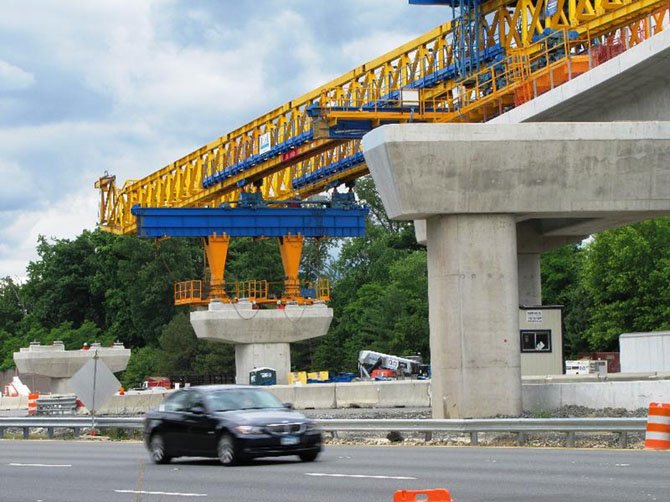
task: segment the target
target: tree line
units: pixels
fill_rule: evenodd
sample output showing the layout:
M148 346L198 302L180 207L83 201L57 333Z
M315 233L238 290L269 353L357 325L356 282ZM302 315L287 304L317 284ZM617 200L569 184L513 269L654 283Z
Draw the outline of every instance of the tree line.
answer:
M38 239L37 249L38 258L27 267L27 279L21 284L9 277L0 280L0 371L13 368L12 354L35 340L44 344L61 339L70 350L95 341L107 345L119 340L132 349L130 364L121 379L124 386L135 386L150 374L218 374L235 372L233 346L198 340L189 324L188 308L173 306L173 282L205 278L205 260L200 240L187 238L153 241L86 230L74 239ZM358 180L357 196L371 208L365 238L306 242L301 265L303 277L330 276L334 318L327 336L292 345L292 364L296 370L355 371L358 351L365 348L398 355L421 354L429 360L426 250L415 241L413 224L388 220L370 179ZM543 304L564 304L564 354L572 357L583 351L616 350L619 333L670 329L670 218L660 218L594 235L589 242L567 246L542 255ZM226 281L261 279L282 281L283 273L276 240L232 239L226 270Z

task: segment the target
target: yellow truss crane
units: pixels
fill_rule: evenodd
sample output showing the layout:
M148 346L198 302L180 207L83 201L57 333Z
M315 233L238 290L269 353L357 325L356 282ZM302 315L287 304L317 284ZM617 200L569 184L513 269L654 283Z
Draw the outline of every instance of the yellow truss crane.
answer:
M95 183L100 192L100 225L103 230L118 234L132 234L137 230L131 207L215 207L238 200L240 191L254 184L266 200L308 197L336 184L350 182L368 172L360 152L359 131L347 136L349 126L371 128L390 122L483 122L589 69L593 65L589 50L596 46L616 45L627 49L658 32L668 25L669 0L484 0L479 7L478 36L482 51L482 64L468 75L449 73L455 64L454 37L459 33L457 21L447 22L412 41L310 92L275 109L139 180L128 180L119 189L114 176L104 176Z

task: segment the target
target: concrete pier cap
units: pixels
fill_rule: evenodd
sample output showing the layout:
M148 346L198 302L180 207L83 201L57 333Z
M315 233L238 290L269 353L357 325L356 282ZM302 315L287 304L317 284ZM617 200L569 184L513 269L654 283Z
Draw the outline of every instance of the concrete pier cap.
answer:
M198 338L226 343L235 344L236 358L236 383L241 384L249 384L249 372L255 368L270 367L276 370L278 383L287 384L290 370L290 343L309 339L326 335L333 317L333 310L323 303L308 305L287 304L284 309L255 309L252 303L244 299L236 303L211 302L206 310L192 311L190 317L191 323Z
M362 140L366 160L389 217L402 220L426 219L425 236L428 248L429 303L433 416L455 418L521 414L522 409L518 315L519 297L519 255L528 255L521 268L529 283L537 280L536 257L541 253L598 231L670 213L670 122L474 124L427 124L387 125L371 131ZM535 297L540 292L530 287L522 296Z
M131 354L131 350L124 347L123 343L115 343L110 347L103 347L98 343L92 343L90 347L85 350L66 350L63 342L55 341L49 345L43 345L37 342L31 342L29 347L20 348L19 352L14 352L13 358L20 375L35 375L51 378L51 391L57 393L66 393L73 392L69 384L70 378L97 354L100 360L114 373L126 370Z

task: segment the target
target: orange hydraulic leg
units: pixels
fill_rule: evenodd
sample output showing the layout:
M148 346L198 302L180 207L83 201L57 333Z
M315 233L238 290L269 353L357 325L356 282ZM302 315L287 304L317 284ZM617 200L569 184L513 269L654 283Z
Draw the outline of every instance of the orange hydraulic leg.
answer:
M210 272L210 279L211 289L210 298L226 299L225 284L224 274L230 237L226 235L221 236L213 235L205 239L205 249Z
M281 257L285 275L285 296L287 300L297 300L300 296L300 287L298 275L303 245L304 241L304 237L300 235L295 236L290 235L279 238L279 244Z

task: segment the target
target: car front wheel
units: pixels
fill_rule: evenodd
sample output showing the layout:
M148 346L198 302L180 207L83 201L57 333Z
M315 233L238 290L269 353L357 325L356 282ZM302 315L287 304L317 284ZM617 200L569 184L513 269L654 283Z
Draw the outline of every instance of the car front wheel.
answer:
M226 466L230 466L235 465L238 461L238 456L235 447L233 439L229 434L223 434L220 438L217 447L217 452L219 460L222 464Z
M149 449L152 461L157 464L165 464L170 462L171 458L167 454L167 450L165 441L163 436L159 433L154 433L150 440L150 444Z
M319 454L319 451L310 451L308 452L304 452L299 454L299 457L301 461L306 462L310 462L315 461Z

